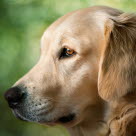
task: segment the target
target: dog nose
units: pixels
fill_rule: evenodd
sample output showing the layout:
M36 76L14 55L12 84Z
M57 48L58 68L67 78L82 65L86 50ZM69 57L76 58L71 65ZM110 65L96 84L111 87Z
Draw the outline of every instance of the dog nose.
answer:
M24 98L25 94L25 92L23 92L20 88L16 87L14 87L9 89L8 89L5 94L5 98L8 102L10 108L16 108Z

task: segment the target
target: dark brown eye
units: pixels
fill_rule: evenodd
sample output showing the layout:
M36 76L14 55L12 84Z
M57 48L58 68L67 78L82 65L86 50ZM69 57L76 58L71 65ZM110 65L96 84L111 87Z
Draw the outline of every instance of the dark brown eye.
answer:
M72 56L76 54L76 52L72 49L65 47L64 49L63 47L61 54L60 55L60 59L63 58L71 57Z
M73 55L75 53L74 50L67 48L66 49L66 54L69 55Z

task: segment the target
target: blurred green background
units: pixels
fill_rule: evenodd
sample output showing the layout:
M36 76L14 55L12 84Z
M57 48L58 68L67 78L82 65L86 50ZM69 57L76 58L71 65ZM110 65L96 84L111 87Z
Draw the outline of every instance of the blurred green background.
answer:
M0 136L68 136L67 132L64 128L59 126L53 127L49 127L36 124L23 122L15 118L8 107L3 97L3 94L5 90L15 83L15 81L25 74L28 70L32 68L37 61L39 57L39 51L40 39L45 29L54 21L61 16L71 11L81 8L83 8L95 5L106 5L122 9L122 10L131 12L136 11L136 0L0 0Z

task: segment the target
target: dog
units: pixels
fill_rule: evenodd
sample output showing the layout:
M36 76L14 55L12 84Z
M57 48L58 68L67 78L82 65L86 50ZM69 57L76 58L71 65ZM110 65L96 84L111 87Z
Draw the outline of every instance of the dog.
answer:
M136 58L135 54L136 48L135 44L136 42L136 15L132 14L127 14L120 10L104 6L95 6L89 8L78 10L67 14L55 21L44 33L41 39L41 55L37 64L24 76L15 83L5 94L5 98L8 102L9 106L13 111L16 117L22 120L41 123L41 124L52 125L60 124L66 127L72 136L129 136L126 128L121 125L128 126L135 118L135 92ZM135 130L131 128L131 132ZM128 121L126 122L126 117ZM130 118L133 113L133 116Z

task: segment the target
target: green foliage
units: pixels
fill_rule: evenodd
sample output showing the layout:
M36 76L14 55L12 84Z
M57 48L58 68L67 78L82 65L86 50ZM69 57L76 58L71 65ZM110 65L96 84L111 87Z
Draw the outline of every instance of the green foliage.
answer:
M136 0L0 0L0 136L42 136L66 136L68 135L65 129L59 126L55 127L50 127L38 125L36 124L23 122L16 119L12 114L5 101L3 97L4 90L10 87L34 65L37 61L39 57L39 52L40 38L45 29L54 21L59 17L69 12L77 9L82 8L88 7L94 5L108 5L113 7L122 9L126 11L136 11Z

